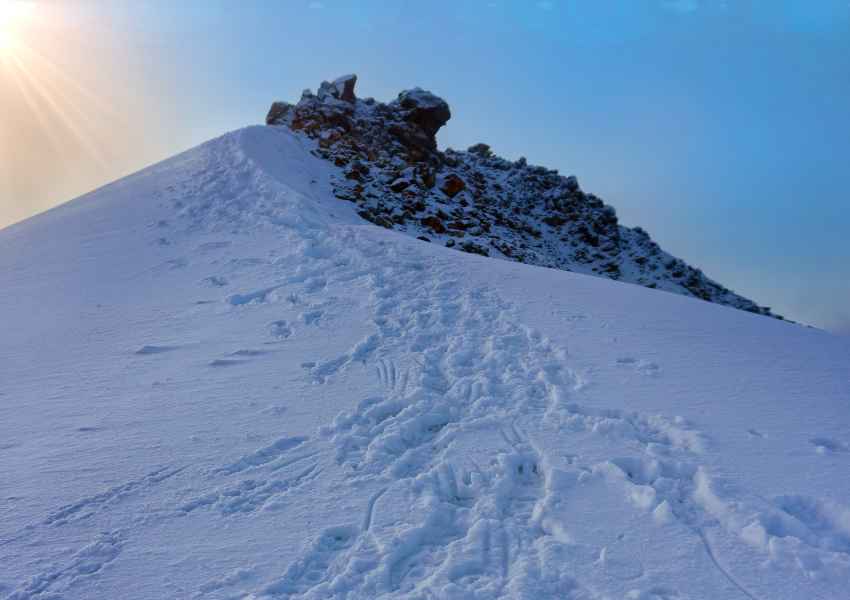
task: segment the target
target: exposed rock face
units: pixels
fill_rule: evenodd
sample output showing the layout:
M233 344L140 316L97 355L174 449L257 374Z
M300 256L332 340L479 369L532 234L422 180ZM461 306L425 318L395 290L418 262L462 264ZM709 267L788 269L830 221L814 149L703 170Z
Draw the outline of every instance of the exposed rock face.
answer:
M405 119L420 126L427 135L434 137L440 128L447 123L451 116L449 105L442 99L427 91L417 88L400 92L397 102L407 113Z
M353 104L356 99L354 92L357 76L353 74L341 76L332 82L322 82L317 93L317 97L323 101L328 98L332 98L344 101Z
M356 99L354 92L355 85L358 77L354 74L341 77L334 81L334 84L339 94L340 99L347 102L354 103Z
M273 103L267 115L266 120L266 125L273 125L283 120L287 113L293 106L289 103L277 101Z
M396 100L386 104L354 96L355 74L322 83L316 94L306 89L297 105L275 101L267 117L267 124L285 126L317 141L316 155L333 162L340 170L333 183L337 197L356 203L361 217L373 223L463 251L616 279L695 297L760 314L775 316L768 310L709 279L703 273L661 250L643 229L620 226L615 210L595 195L583 192L575 176L565 177L545 167L528 165L524 157L512 162L495 155L487 144L478 143L465 151L437 150L436 135L452 116L447 102L430 92L417 88L401 92Z

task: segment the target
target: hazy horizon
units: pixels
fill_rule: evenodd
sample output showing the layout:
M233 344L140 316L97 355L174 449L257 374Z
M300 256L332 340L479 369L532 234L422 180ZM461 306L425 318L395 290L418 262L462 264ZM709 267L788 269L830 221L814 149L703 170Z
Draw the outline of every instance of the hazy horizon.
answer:
M420 85L446 98L454 117L438 136L441 147L489 143L496 153L576 174L583 187L615 207L624 225L642 225L664 249L703 269L708 276L789 318L839 332L850 333L850 250L845 240L850 171L845 165L850 143L850 79L850 5L840 1L733 2L685 0L644 3L519 2L358 4L308 1L273 7L261 2L110 2L97 0L21 2L0 0L0 96L4 113L0 149L0 229L232 129L262 121L272 100L297 100L302 89L347 72L359 74L358 95L390 100L402 89Z

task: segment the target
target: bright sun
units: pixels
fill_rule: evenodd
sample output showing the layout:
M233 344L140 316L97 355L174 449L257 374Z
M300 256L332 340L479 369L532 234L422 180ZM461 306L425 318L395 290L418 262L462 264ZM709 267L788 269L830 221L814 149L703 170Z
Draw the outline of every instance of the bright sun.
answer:
M18 36L19 31L22 26L32 15L35 7L34 3L26 0L0 0L0 54L6 55L12 53L19 43Z

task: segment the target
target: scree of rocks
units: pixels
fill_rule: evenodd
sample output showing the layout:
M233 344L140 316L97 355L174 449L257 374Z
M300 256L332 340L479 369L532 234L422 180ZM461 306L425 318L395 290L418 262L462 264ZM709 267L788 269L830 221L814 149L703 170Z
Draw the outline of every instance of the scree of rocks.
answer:
M448 102L430 92L419 88L402 91L394 101L385 104L370 98L358 99L354 91L358 76L351 74L320 85L316 93L306 89L297 104L274 102L266 118L267 125L287 127L318 141L317 155L334 163L340 170L332 182L336 197L357 204L359 216L377 225L403 232L421 240L476 254L605 277L690 296L759 314L782 318L703 275L702 271L663 251L642 228L621 226L614 209L594 194L584 192L575 176L562 176L555 170L527 164L524 158L511 162L494 154L487 144L478 143L463 151L438 149L436 135L452 116Z

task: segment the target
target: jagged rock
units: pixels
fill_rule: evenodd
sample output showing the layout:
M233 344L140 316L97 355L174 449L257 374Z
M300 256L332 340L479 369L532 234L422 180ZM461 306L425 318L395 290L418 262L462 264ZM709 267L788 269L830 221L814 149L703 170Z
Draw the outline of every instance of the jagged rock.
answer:
M392 191L396 192L400 192L408 188L411 184L410 180L400 178L392 182L389 187Z
M428 189L433 188L436 184L436 177L432 169L427 166L423 166L419 169L418 174L423 186Z
M353 104L356 100L354 90L357 79L357 75L352 74L345 75L336 79L332 82L325 81L321 83L316 95L319 101L325 102L330 98L347 102ZM305 98L309 99L313 96L311 94ZM303 100L306 96L302 96Z
M336 79L333 83L339 93L338 97L342 100L350 103L354 103L356 99L354 91L357 79L355 74L349 74Z
M438 150L435 135L452 115L445 100L418 88L402 92L395 101L384 103L355 97L356 76L350 75L322 83L316 95L306 89L296 106L276 101L267 115L267 124L287 127L316 141L315 154L340 168L331 181L336 197L356 203L360 216L373 223L465 251L543 266L607 277L703 299L760 314L771 315L770 311L710 280L703 273L662 251L643 229L622 227L614 210L595 195L583 192L575 176L563 177L554 170L528 164L524 157L512 162L493 154L489 146L479 142L466 151Z
M455 175L449 175L443 182L440 189L448 196L452 198L465 189L466 185L463 179Z
M489 256L489 251L485 248L479 245L472 242L465 242L460 245L460 249L466 252L471 253L478 254L484 256Z
M435 136L439 129L449 121L451 117L449 105L441 98L420 88L400 92L397 101L401 107L407 111L406 120L419 125L426 134L431 137Z
M427 227L433 232L438 234L442 234L446 233L446 229L442 221L439 217L435 216L429 216L424 218L420 219L420 223L425 227Z
M484 143L478 143L468 148L467 152L489 158L493 155L490 146Z
M281 121L288 113L292 106L292 105L286 102L276 101L271 106L266 118L266 125L275 125L281 122Z

